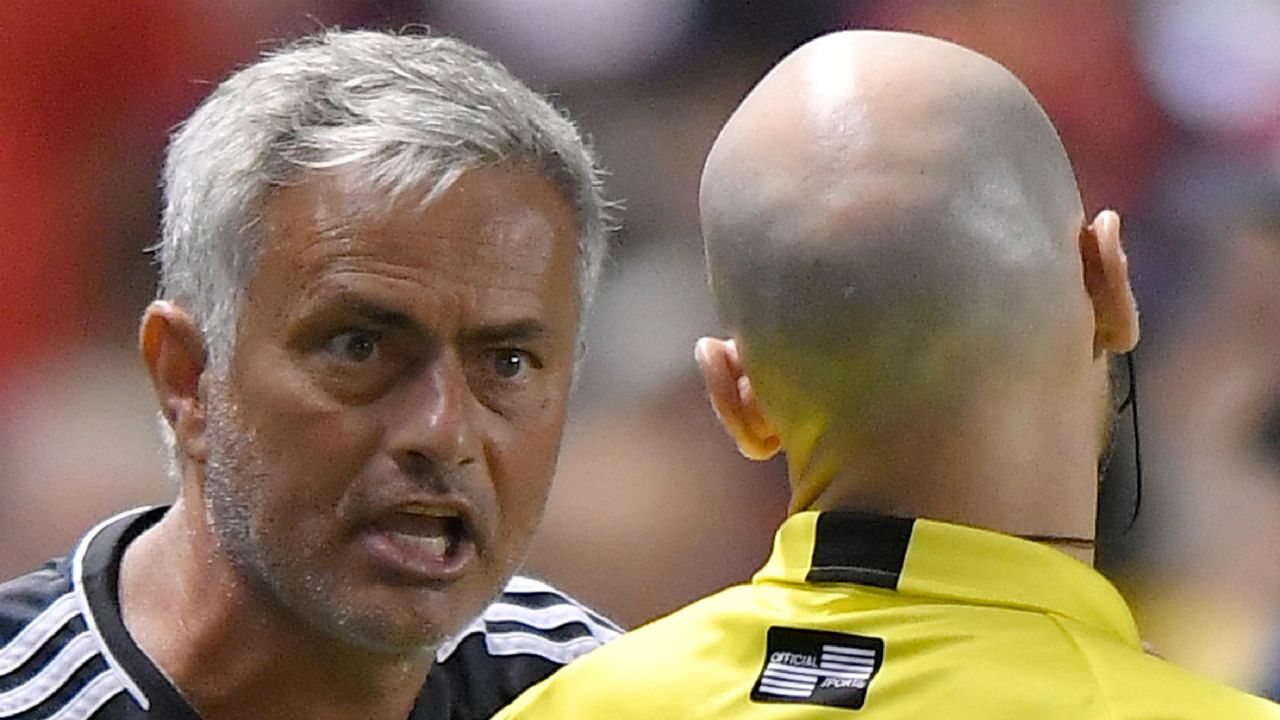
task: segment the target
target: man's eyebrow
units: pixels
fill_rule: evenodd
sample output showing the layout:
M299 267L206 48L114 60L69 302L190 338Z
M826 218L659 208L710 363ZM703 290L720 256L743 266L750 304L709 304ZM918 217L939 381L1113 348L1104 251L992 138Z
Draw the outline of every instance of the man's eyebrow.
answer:
M389 328L401 328L412 329L418 327L418 323L406 313L394 309L358 296L346 293L342 293L324 302L324 306L336 311L359 316L377 325Z
M552 335L551 330L543 323L537 320L526 319L512 322L493 325L468 330L463 333L468 340L485 344L500 342L525 342L546 339Z
M342 292L323 302L323 307L330 311L359 316L374 324L391 329L423 330L422 325L408 314L353 293ZM467 341L485 344L504 342L526 342L542 340L551 337L553 333L545 323L535 319L529 318L463 330L462 335Z

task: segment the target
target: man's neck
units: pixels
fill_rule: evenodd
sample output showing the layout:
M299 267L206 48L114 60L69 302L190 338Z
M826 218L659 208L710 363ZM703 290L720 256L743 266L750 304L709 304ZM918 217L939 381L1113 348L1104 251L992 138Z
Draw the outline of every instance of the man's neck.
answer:
M313 629L285 610L276 600L245 582L221 553L201 523L202 511L179 501L158 524L136 539L126 551L121 567L120 600L123 619L135 641L197 710L208 720L239 718L349 718L403 720L409 716L430 666L431 657L390 655L357 648Z

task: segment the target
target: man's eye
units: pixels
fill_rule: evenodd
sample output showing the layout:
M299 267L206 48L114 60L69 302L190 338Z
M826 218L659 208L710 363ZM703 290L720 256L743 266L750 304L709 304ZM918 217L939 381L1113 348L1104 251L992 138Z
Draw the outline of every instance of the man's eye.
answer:
M379 340L378 335L369 331L349 330L336 335L326 343L326 350L347 362L360 363L367 361L376 353Z
M527 351L510 349L497 350L493 355L494 371L497 376L506 379L518 378L527 368L542 368L542 363L538 358Z

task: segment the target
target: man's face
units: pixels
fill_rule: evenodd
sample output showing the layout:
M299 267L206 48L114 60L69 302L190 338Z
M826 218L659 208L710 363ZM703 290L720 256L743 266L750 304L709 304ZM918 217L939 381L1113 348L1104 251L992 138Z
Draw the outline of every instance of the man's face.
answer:
M227 379L210 386L205 500L219 545L251 585L279 611L347 641L376 650L410 651L431 646L479 613L521 561L543 510L556 460L573 368L577 319L575 218L563 195L544 177L523 169L489 168L469 171L425 210L412 194L386 212L356 175L319 176L279 192L267 210L267 240L238 324L238 341Z

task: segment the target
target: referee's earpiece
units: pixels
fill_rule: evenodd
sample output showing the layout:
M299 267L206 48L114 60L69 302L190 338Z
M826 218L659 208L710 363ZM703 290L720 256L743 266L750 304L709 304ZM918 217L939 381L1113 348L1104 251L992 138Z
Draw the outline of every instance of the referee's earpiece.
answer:
M742 364L734 340L703 337L695 344L695 357L703 376L711 403L722 425L733 439L744 456L754 460L768 460L780 450L780 437L763 415Z

